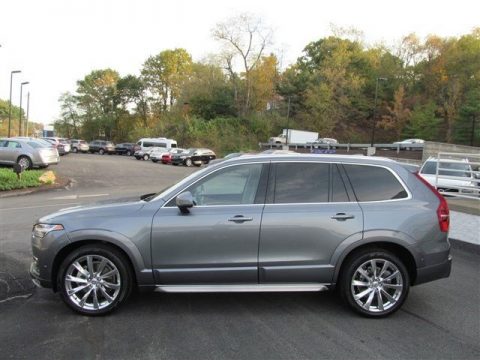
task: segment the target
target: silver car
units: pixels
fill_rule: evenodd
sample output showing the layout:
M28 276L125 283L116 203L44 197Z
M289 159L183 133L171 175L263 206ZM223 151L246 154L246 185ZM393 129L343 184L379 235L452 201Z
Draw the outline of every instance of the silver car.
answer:
M29 169L33 167L38 167L45 168L52 164L57 164L59 161L59 155L56 149L47 142L43 140L32 138L0 138L0 164L8 165L19 164L24 169Z
M33 228L32 241L33 260L30 271L35 284L57 290L66 304L79 313L90 315L100 315L113 310L127 298L133 287L161 292L201 292L320 291L337 288L347 304L362 315L373 317L387 316L400 308L412 286L449 276L451 268L450 245L448 241L449 211L445 199L424 180L398 163L387 159L353 156L297 155L243 156L224 161L196 172L163 192L144 196L139 201L65 209L39 219Z

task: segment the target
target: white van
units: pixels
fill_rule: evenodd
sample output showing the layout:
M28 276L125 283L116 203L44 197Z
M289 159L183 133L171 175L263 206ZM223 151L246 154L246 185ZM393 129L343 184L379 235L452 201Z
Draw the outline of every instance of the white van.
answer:
M138 141L137 142L134 149L136 151L145 151L152 147L171 148L176 148L178 143L174 140L165 138L161 137L163 138L143 138Z

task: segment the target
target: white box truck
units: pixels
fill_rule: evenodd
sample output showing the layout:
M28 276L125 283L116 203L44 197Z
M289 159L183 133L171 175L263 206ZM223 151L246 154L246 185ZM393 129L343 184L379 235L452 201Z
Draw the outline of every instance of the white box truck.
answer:
M318 132L305 131L301 130L287 129L283 129L283 133L275 137L271 137L269 140L269 144L303 144L312 143L316 141L318 137Z

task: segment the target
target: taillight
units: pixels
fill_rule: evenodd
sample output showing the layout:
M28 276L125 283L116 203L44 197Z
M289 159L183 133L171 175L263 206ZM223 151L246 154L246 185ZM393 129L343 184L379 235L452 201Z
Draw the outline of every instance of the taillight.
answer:
M436 195L440 202L440 203L437 209L437 214L440 230L443 232L448 232L449 228L449 209L448 204L443 196L438 192L436 188L429 183L422 177L417 173L413 174L426 186Z

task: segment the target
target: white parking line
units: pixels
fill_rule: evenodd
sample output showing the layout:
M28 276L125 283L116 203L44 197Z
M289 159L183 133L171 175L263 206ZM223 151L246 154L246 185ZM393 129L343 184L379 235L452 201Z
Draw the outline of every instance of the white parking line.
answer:
M26 207L8 208L0 208L0 211L13 210L17 210L30 209L47 207L58 206L66 207L68 205L78 205L81 203L76 202L74 203L70 203L52 204L47 205L31 206Z

